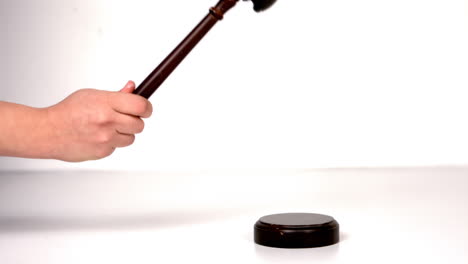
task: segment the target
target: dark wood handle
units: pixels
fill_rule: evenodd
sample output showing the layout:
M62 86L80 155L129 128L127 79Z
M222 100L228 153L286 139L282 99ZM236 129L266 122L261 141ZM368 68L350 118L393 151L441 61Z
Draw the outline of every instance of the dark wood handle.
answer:
M150 97L178 66L183 60L219 20L223 18L224 14L236 4L238 0L221 0L216 6L210 9L210 12L193 30L165 59L138 87L133 93L137 94L149 99Z

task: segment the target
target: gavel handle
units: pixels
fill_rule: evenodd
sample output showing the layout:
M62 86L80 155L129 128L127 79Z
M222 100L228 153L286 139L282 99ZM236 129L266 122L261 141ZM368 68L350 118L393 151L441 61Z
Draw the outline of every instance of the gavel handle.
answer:
M183 60L219 20L221 20L226 12L236 4L237 0L221 0L216 6L210 9L210 12L193 30L164 60L138 87L133 93L145 97L147 100L159 87L177 67Z

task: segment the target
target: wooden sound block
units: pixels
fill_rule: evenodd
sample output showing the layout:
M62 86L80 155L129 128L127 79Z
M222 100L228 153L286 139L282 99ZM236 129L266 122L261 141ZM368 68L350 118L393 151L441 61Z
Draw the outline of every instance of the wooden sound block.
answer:
M270 247L285 248L308 248L328 246L339 242L339 224L333 217L325 215L308 213L288 213L284 214L279 214L264 216L257 221L254 227L254 241L258 244Z

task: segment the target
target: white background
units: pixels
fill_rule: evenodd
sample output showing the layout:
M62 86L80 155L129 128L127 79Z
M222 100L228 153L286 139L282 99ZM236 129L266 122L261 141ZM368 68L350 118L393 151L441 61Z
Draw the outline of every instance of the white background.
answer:
M69 164L56 161L29 160L5 158L0 159L0 169L100 168L107 169L151 170L213 168L242 168L263 167L274 168L464 164L468 162L467 88L468 84L467 11L463 0L399 0L391 1L357 0L312 1L280 0L272 9L257 15L251 9L251 3L241 2L212 31L151 99L155 107L155 115L147 121L146 132L139 136L134 146L119 150L111 157L101 161L78 164ZM0 58L1 100L43 107L55 104L77 89L88 87L118 91L129 78L140 83L198 22L216 0L145 1L100 1L18 0L0 2Z
M74 164L53 161L0 158L0 263L6 263L355 263L467 263L468 139L466 91L468 87L468 7L463 0L325 1L280 0L273 9L258 15L252 12L250 4L242 2L211 32L152 98L156 112L134 145L100 161ZM139 82L166 56L206 13L214 0L144 1L106 1L102 0L48 1L19 0L0 2L0 99L40 107L51 106L79 88L89 87L118 91L129 78ZM342 243L319 249L293 250L272 249L255 245L252 240L252 225L262 215L295 211L324 213L334 216L340 222ZM424 164L425 168L343 169L312 170L296 168L366 166L404 166ZM462 166L430 167L441 164L466 164Z

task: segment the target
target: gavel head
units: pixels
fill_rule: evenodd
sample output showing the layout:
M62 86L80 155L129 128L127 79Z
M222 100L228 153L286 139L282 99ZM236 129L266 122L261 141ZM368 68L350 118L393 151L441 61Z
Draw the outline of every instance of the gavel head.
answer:
M239 0L219 0L218 4L214 7L210 9L210 13L219 20L223 19L224 14L229 11L232 7L234 7ZM276 1L277 0L250 0L252 1L254 5L254 9L256 12L260 12L265 10L272 6ZM248 0L242 0L245 1L250 1Z
M250 0L252 1L254 5L254 9L256 12L260 12L265 10L272 6L276 1L277 0ZM249 0L245 0L243 1L247 1Z

